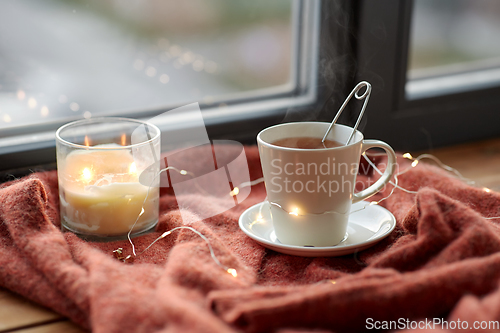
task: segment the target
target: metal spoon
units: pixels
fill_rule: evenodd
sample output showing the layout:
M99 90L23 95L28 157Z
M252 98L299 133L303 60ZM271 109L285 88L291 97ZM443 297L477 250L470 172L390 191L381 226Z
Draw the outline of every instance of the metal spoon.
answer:
M322 140L322 143L324 143L333 126L336 122L345 108L352 97L354 95L356 99L360 100L365 99L364 103L355 125L351 134L345 145L348 145L357 129L365 111L366 107L368 103L372 88L371 84L365 81L361 81L363 82L358 83L355 87L351 92L342 105L331 123ZM358 94L363 87L367 87L366 88L365 92L361 95Z

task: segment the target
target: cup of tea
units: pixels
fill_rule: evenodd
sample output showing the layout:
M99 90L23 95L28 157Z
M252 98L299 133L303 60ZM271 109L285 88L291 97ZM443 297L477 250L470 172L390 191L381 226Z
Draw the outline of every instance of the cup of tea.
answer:
M377 193L389 182L395 170L396 156L392 148L387 144L378 140L364 140L363 134L356 130L351 140L346 144L353 131L351 127L335 124L324 142L321 140L331 124L322 122L296 122L276 125L262 130L257 137L259 151L274 230L277 238L281 243L289 245L324 247L337 245L345 239L351 206L352 204L365 199ZM367 150L375 147L384 149L388 157L387 167L383 175L372 185L358 193L354 192L361 154Z

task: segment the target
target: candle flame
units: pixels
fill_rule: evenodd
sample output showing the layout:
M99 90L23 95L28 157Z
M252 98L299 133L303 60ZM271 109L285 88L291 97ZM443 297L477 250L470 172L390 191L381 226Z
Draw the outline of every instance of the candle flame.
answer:
M89 147L90 145L90 141L87 135L86 135L84 139L84 142L85 146Z
M121 144L122 146L126 146L126 136L127 135L123 134L121 136Z
M135 163L136 162L132 162L129 167L129 173L132 174L136 173L137 171L137 167Z
M92 173L90 169L88 168L84 168L82 172L82 176L83 180L88 181L92 179Z

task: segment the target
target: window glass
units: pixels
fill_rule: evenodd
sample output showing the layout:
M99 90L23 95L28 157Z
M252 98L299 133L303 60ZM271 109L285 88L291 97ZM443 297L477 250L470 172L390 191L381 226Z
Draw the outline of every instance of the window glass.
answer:
M218 105L232 98L254 98L263 94L293 90L293 6L292 0L127 0L5 0L0 3L0 128L38 124L42 122L61 122L76 118L110 115L126 116L132 112L149 111L196 101L210 105Z
M412 17L408 69L407 77L409 81L406 87L406 93L411 97L415 97L476 89L498 85L500 81L500 0L415 0Z

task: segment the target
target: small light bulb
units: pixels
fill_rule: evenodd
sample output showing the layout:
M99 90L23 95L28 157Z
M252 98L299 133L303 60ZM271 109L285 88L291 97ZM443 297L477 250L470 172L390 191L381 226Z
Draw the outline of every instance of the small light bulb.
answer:
M185 170L180 170L179 174L180 173L182 175L186 175L187 173L187 171Z
M413 159L412 155L410 153L406 153L402 155L404 157L402 158L411 159L409 160Z
M258 215L257 215L256 219L251 222L253 223L250 223L249 227L252 228L255 224L259 224L264 222L264 220L261 214L260 214Z
M419 162L418 160L414 160L411 165L412 167L416 167Z
M141 214L140 212L139 216L142 216L143 215L145 211L143 207L142 206Z
M236 270L232 268L228 268L227 271L227 272L233 276L233 277L237 277L237 272Z
M170 231L166 231L168 232L164 232L160 237L161 238L163 238L167 236L172 232Z
M377 205L378 203L378 201L372 201L372 203L371 201L369 205Z
M484 187L483 190L484 191L488 193L492 192L491 191L491 189Z
M234 188L230 193L231 196L235 196L239 193L239 189L238 187L234 187Z
M298 216L298 212L299 210L296 206L291 213L290 211L289 214L292 215Z

